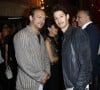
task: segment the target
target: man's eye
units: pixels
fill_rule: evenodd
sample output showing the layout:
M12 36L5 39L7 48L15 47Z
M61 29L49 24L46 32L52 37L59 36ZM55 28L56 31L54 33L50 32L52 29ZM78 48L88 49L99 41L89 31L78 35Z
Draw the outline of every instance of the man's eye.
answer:
M42 17L37 17L40 18Z

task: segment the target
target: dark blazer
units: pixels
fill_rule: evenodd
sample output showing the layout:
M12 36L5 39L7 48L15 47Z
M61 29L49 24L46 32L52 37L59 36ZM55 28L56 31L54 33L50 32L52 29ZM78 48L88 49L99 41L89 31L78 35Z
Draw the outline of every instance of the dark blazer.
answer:
M88 33L90 41L90 44L92 57L93 69L94 69L97 64L97 55L99 47L100 39L100 38L99 34L100 36L98 28L92 23L90 23L84 30Z
M92 70L91 59L91 52L89 43L89 39L87 33L78 28L76 28L69 26L69 27L65 33L64 34L62 44L62 62L63 74L65 86L67 88L74 87L74 90L85 90L86 85L89 84Z

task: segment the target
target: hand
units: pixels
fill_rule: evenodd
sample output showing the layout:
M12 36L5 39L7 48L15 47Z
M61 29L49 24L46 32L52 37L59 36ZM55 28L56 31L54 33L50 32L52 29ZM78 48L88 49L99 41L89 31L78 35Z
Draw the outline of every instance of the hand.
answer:
M48 73L45 71L45 74L42 80L41 81L42 84L45 84L49 77Z

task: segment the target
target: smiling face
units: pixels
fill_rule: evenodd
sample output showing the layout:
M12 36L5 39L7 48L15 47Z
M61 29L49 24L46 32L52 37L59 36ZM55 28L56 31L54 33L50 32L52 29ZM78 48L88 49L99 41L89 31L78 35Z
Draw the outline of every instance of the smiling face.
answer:
M54 19L58 27L62 29L63 30L67 29L66 28L69 24L69 15L64 13L64 12L59 10L59 11L54 12L53 17L54 15Z
M50 35L55 36L58 34L58 29L55 25L51 25L51 27L48 27L49 33Z
M45 22L45 18L46 16L44 11L40 10L36 10L35 9L34 14L33 16L30 16L30 23L37 29L41 29L43 26Z

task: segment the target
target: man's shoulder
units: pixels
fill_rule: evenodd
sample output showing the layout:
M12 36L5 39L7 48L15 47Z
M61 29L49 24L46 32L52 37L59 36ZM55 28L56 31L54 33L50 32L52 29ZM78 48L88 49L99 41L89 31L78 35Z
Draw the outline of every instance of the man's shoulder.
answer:
M73 27L73 30L74 34L77 38L88 37L88 35L85 31L78 27Z
M84 32L81 28L77 27L72 27L73 32L76 34L83 33Z
M15 35L18 35L27 33L28 29L27 31L28 28L26 27L18 31Z
M87 27L86 29L96 30L100 29L96 26L98 25L93 24L95 23L90 23Z
M99 36L100 33L99 30L98 26L92 23L86 27L85 31L89 33L88 34L92 36L92 35Z
M77 27L70 26L71 29L75 31L82 30L81 28Z
M17 32L14 36L14 38L19 38L23 36L27 35L27 27L26 27L22 29Z

